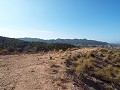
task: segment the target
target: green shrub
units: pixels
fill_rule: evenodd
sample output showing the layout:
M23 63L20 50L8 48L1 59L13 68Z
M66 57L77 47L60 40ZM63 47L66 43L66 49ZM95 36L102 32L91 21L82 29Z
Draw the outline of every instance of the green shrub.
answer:
M110 72L108 70L104 70L104 74L103 72L104 78L111 80L112 78Z
M113 54L115 52L112 50L108 50L108 54Z
M83 74L83 73L85 69L85 67L80 65L79 64L76 68L76 73L78 76Z
M103 52L107 52L109 51L105 48L100 48L99 51Z

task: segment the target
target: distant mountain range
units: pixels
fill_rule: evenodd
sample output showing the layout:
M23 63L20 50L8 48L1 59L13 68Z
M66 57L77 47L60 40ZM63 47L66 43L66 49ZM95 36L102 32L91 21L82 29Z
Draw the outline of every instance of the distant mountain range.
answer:
M41 52L45 51L44 52L56 50L61 50L62 49L63 50L67 50L69 48L75 48L76 46L68 44L55 43L51 43L39 42L32 42L20 40L13 38L1 37L0 35L0 54L8 54L23 53L34 53L39 52L43 51Z
M63 43L67 44L65 43L77 46L102 46L109 45L109 43L105 42L97 41L93 40L81 39L53 39L47 40L35 38L18 38L16 39L27 41L41 42L52 43Z

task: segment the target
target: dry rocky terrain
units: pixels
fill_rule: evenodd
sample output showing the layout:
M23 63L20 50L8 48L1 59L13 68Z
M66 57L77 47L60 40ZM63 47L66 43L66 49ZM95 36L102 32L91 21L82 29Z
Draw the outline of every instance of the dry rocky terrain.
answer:
M51 51L46 53L30 54L26 54L6 55L0 55L0 90L119 90L120 84L120 71L119 67L120 63L119 64L120 56L120 51L112 50L114 51L104 49L92 48L86 48L82 49L72 49L65 51L59 50L61 51ZM104 71L106 73L101 73ZM105 89L108 88L110 89Z
M73 83L66 74L66 67L64 63L65 58L71 54L76 52L80 50L72 50L74 51L69 51L63 52L65 51L53 52L44 53L34 54L28 54L10 55L1 55L0 58L0 90L83 90L81 87L81 89L74 86Z

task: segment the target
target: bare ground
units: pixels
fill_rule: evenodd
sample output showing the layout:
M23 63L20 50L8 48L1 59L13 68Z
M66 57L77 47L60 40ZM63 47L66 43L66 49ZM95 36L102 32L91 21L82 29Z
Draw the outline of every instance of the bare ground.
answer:
M0 90L84 90L81 88L82 89L75 87L74 87L73 83L66 74L66 67L64 63L65 58L71 54L73 54L81 50L73 50L75 51L70 51L62 52L64 51L58 52L53 52L34 54L28 54L14 55L10 55L0 56Z

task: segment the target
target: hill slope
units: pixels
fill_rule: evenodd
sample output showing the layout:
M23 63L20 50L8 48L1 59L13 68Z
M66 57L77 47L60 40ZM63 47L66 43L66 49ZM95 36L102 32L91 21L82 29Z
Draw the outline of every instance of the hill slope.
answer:
M51 43L39 42L31 42L19 40L12 38L0 37L0 51L1 55L3 53L10 54L11 53L15 53L28 52L26 53L31 52L36 52L43 51L47 52L45 51L56 50L61 50L59 49L65 50L69 48L71 48L75 47L75 46L68 44L61 44L57 43L51 44L53 43L49 44Z
M73 55L72 55L67 59L66 60L66 65L68 68L68 75L69 75L73 78L71 79L77 83L74 84L80 87L84 86L84 85L88 87L92 87L97 90L119 90L120 88L120 50L116 50L100 49L88 50L90 49L86 50L81 51L83 52L76 53ZM87 88L86 90L88 90Z

